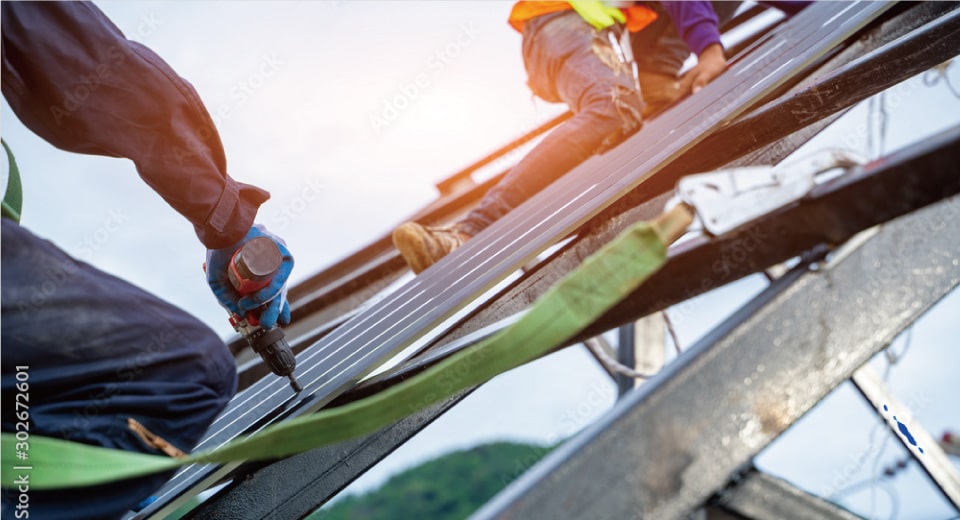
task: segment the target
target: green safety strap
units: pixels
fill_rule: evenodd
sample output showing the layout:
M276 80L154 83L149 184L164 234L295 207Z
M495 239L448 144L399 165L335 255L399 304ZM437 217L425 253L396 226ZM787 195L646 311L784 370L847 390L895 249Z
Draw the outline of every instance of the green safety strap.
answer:
M605 29L618 23L626 23L626 17L620 9L606 4L605 2L597 0L576 0L568 2L575 11L589 24L599 31Z
M0 139L0 143L3 147L6 153L9 166L9 177L7 187L2 202L2 217L11 219L18 223L20 221L22 205L22 187L19 172L13 155L9 147L6 142Z
M682 233L689 221L669 216L656 222L636 224L587 259L542 296L516 323L484 341L444 360L422 373L374 395L346 405L272 425L254 434L237 438L217 449L199 452L177 459L92 446L63 440L32 435L2 433L0 454L3 460L2 483L3 487L17 487L18 478L28 477L30 489L51 489L92 485L164 471L187 464L208 462L219 463L280 458L374 432L463 390L485 382L499 374L540 357L573 337L633 291L665 262L667 244Z

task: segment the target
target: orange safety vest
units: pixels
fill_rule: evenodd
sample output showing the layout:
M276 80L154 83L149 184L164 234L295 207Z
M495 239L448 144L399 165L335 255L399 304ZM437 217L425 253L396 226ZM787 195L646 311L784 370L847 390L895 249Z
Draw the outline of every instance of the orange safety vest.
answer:
M513 28L522 33L524 22L535 17L558 11L573 9L569 2L563 1L517 0L512 9L508 21ZM657 13L652 9L644 5L635 5L630 7L620 8L626 18L626 28L631 32L637 32L643 29L657 19Z

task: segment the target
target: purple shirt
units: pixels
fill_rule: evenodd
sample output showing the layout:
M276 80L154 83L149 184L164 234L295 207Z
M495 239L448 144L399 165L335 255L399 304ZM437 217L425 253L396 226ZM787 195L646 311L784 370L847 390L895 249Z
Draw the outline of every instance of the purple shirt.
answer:
M661 5L670 17L679 35L693 52L699 55L711 44L720 43L719 21L710 2L706 1L662 1ZM760 3L772 6L791 16L813 2L807 1L765 1Z

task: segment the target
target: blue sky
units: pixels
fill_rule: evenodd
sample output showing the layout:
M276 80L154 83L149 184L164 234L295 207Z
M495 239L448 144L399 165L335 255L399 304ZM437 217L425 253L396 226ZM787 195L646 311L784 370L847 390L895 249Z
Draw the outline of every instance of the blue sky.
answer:
M340 2L107 2L97 3L129 37L149 45L195 86L217 122L226 149L230 173L237 179L264 187L273 194L257 219L285 238L297 260L294 283L359 248L435 197L434 183L563 110L534 99L527 88L519 50L520 38L505 22L510 2ZM129 161L61 153L25 130L4 102L2 117L4 138L12 146L22 170L25 196L23 224L81 259L135 283L192 312L227 338L231 330L204 282L201 265L205 253L189 225L141 182ZM401 449L352 489L370 489L396 470L452 449L502 437L553 443L589 423L613 403L614 387L580 349L570 349L493 381ZM840 390L759 458L764 467L818 493L868 478L875 460L892 460L900 449L891 441L878 457L882 440L871 440L875 420L848 388ZM952 396L960 395L956 316L960 298L954 293L916 327L908 356L890 370L889 384L902 396L913 396L915 419L937 437L945 428L960 432L960 413ZM957 124L960 104L941 81L931 88L918 77L888 91L887 150ZM763 284L752 278L674 309L680 341L686 347ZM897 478L901 518L947 518L950 512L915 474ZM807 152L832 145L867 152L871 112L862 105L829 132L809 143ZM849 498L860 514L889 518L885 491ZM954 85L960 85L960 64L946 69Z

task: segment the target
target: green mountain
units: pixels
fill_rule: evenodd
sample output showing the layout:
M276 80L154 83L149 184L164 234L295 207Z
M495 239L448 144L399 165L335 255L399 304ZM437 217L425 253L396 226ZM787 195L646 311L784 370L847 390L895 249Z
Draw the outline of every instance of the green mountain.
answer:
M361 495L350 495L325 508L311 514L307 520L395 520L399 519L442 520L464 519L475 511L509 483L529 468L553 448L521 443L497 442L451 453L426 462L393 476L378 489Z

